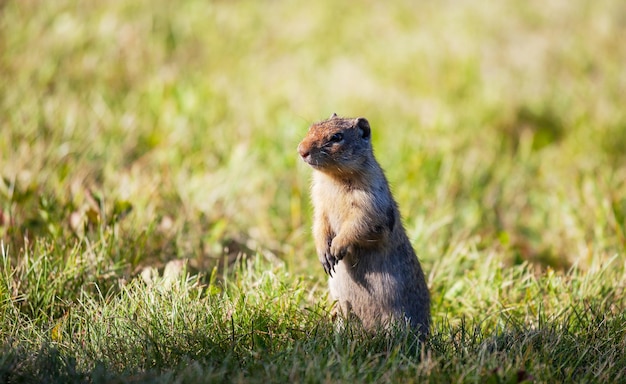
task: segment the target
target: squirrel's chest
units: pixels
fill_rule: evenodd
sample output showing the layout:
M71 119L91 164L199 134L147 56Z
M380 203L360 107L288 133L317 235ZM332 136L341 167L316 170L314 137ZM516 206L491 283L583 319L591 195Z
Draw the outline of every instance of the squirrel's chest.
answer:
M347 220L352 220L361 215L366 215L372 210L375 200L367 190L355 188L352 188L348 185L323 179L314 181L312 192L314 208L328 218L333 227L339 226Z

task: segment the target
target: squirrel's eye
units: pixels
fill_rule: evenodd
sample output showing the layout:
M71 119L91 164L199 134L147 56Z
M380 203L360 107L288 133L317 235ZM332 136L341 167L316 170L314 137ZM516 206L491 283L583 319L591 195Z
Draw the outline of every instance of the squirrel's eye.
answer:
M343 138L343 134L341 133L336 133L331 137L330 141L333 142L338 142L342 140Z

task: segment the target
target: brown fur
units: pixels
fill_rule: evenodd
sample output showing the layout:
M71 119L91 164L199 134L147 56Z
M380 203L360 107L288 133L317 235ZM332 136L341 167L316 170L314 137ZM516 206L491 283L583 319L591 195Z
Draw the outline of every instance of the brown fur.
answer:
M430 321L430 297L422 269L403 227L399 211L381 167L374 158L370 137L371 130L368 121L363 118L350 119L340 118L333 114L330 119L312 125L307 134L298 147L299 155L314 169L312 191L314 214L313 231L318 257L329 277L329 285L332 298L337 300L343 316L356 315L367 329L387 327L393 323L404 325L407 321L413 329L427 335Z

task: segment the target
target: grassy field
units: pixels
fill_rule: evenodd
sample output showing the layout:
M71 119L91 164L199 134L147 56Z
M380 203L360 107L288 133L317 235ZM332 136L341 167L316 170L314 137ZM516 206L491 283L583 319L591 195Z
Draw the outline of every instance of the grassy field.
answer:
M133 382L469 382L492 383L545 382L626 382L626 5L620 0L529 1L345 2L112 0L104 2L0 0L0 382ZM374 146L400 206L406 229L426 272L433 301L432 337L422 346L402 331L370 338L353 323L340 330L330 321L325 277L315 255L311 232L310 169L299 160L295 149L310 124L333 114L367 117L372 126Z

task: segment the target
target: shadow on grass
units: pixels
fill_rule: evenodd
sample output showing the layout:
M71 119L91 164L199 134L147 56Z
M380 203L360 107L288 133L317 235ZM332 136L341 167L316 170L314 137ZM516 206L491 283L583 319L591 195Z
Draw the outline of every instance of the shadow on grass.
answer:
M157 342L148 332L133 341L115 338L103 341L98 356L76 347L60 348L51 343L37 349L6 343L0 351L0 381L10 383L42 382L55 383L90 382L94 383L127 382L245 382L341 381L386 382L410 380L437 382L484 380L490 382L573 381L596 382L617 382L626 375L626 314L613 312L605 306L587 306L582 309L572 308L554 320L543 320L531 327L510 321L502 327L486 331L480 323L461 321L459 325L438 324L427 342L423 344L411 333L398 331L383 335L371 335L352 325L339 329L333 324L318 318L306 329L295 329L279 324L270 314L262 314L246 325L248 331L243 331L234 318L230 332L218 338L195 330L183 330L175 337Z

